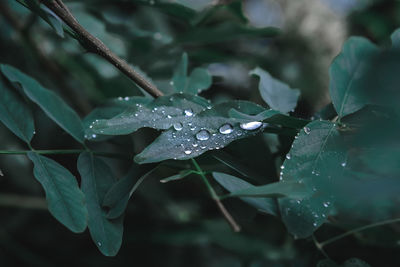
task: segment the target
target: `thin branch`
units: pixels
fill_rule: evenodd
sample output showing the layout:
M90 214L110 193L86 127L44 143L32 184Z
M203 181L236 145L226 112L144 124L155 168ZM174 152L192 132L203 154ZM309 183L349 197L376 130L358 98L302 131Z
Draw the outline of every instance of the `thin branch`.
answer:
M100 40L91 34L84 28L81 26L65 5L61 0L48 0L42 2L51 10L69 26L78 36L80 40L82 45L89 51L97 54L107 60L132 80L153 96L156 97L162 96L163 94L158 88L148 81L131 67L130 68L129 64L120 58L115 54Z
M88 150L80 149L76 149L54 150L35 150L31 149L33 150L0 150L0 155L25 155L29 152L34 152L38 154L47 155L58 155L63 154L61 155L70 154L79 154ZM118 153L107 152L97 151L89 151L92 153L97 156L104 157L115 158L119 158L131 160L132 156L128 154Z
M241 229L239 225L237 224L235 220L222 203L219 197L211 185L208 181L206 175L205 177L204 173L198 164L195 159L192 158L193 165L194 165L200 176L207 187L213 200L216 202L217 206L227 221L235 232L239 232Z
M350 230L344 233L329 239L320 243L321 248L336 241L359 232L372 228L373 228L389 224L398 223L400 223L400 218L396 218L394 219L386 220L370 224L360 227Z

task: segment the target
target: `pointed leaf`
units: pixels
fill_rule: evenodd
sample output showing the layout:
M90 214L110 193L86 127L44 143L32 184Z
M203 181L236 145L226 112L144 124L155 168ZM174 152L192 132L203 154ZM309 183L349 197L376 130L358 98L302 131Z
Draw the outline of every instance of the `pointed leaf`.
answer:
M34 123L33 116L31 111L23 100L14 92L5 86L1 80L0 81L0 121L16 135L28 144L31 140L34 134Z
M340 164L345 161L346 155L346 150L337 127L334 123L327 121L313 121L301 130L298 136L294 141L291 149L282 167L281 178L283 182L296 182L304 184L313 190L313 194L308 197L301 200L297 200L290 198L280 198L279 203L283 220L290 232L297 237L304 238L309 236L320 226L324 223L332 210L334 199L330 192L336 177L340 177L343 173L343 168Z
M81 176L82 182L82 190L86 197L87 206L89 218L88 221L88 225L91 236L98 249L106 256L112 256L116 255L122 243L123 227L123 216L113 220L106 219L106 212L101 208L106 194L115 181L113 177L110 169L106 163L89 152L82 152L78 159L78 170Z
M42 185L45 191L49 210L52 215L69 229L76 233L83 232L87 225L87 210L85 204L85 197L79 187L75 177L65 168L53 160L33 152L28 152L28 157L34 164L34 176Z
M258 75L260 79L259 86L259 90L262 97L265 102L273 109L279 111L283 113L287 113L295 108L297 104L298 99L300 95L300 91L297 89L290 89L290 87L284 83L278 80L273 78L269 73L262 69L257 67L249 73L252 75Z
M213 172L213 176L216 181L227 190L230 192L234 192L246 189L253 187L253 185L243 180L233 176L222 173L217 172ZM278 211L277 204L275 200L271 198L261 198L241 197L240 199L257 209L262 211L276 216Z
M263 130L262 123L253 124L258 127L251 128L247 126L243 127L240 120L229 118L229 109L234 108L253 114L262 111L261 107L253 103L244 101L233 101L220 104L199 113L190 116L186 116L179 121L179 127L172 128L164 132L151 144L135 157L135 161L141 164L146 163L157 162L168 159L173 159L186 160L200 155L209 150L219 149L224 147L233 141L255 135Z
M334 106L340 118L355 112L365 106L369 102L364 92L365 86L363 79L363 75L367 71L368 62L372 57L378 54L379 50L375 45L366 39L359 37L350 37L345 43L340 54L335 58L330 67L330 95Z
M194 173L196 173L192 170L184 170L178 173L178 174L167 177L160 180L161 183L165 183L173 181L180 180Z
M35 80L11 66L7 65L1 65L0 68L4 75L12 82L19 83L28 97L34 102L39 105L44 112L55 122L79 142L84 143L84 133L82 124L80 119L73 109L72 109L56 94L54 92L44 88Z

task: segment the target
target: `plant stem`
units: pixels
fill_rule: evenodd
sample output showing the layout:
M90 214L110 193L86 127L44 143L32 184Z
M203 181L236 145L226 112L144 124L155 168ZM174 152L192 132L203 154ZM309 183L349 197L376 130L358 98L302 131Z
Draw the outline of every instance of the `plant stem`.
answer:
M1 154L8 155L24 155L32 151L38 154L44 154L42 155L50 154L48 155L67 154L79 154L88 150L78 149L54 150L35 150L31 149L33 150L22 150L16 151L4 150L0 150L0 156ZM122 154L118 153L90 151L94 154L98 156L106 157L121 158L125 159L129 158L129 159L133 158L130 155L126 154Z
M202 170L198 164L195 159L192 158L192 162L198 172L199 176L201 177L207 188L212 198L216 203L221 212L232 228L235 232L239 232L240 231L240 227L236 222L232 216L227 210L220 200L219 196L218 196L213 188Z
M400 222L400 218L396 218L394 219L386 220L374 223L360 227L348 231L335 237L329 239L320 243L321 248L336 241L346 237L353 234L372 228L389 224L397 223Z
M42 2L67 24L77 35L81 44L89 51L99 55L105 59L112 64L128 77L150 94L155 97L162 96L163 94L158 88L148 81L131 67L130 68L129 64L120 58L115 54L100 40L94 36L89 33L86 29L82 27L65 5L61 0L48 0Z

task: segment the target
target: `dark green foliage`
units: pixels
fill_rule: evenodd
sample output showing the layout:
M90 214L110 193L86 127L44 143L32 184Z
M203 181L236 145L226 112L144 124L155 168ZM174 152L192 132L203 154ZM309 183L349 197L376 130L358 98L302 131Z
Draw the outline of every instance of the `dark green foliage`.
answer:
M0 64L0 113L2 146L0 154L24 154L28 159L21 157L2 163L1 168L17 170L16 192L32 192L32 203L17 202L9 206L42 207L33 201L43 193L18 184L26 184L26 161L33 163L33 175L44 189L48 211L73 233L83 233L87 225L92 240L102 254L122 259L151 256L145 264L134 262L139 266L280 266L371 266L355 257L361 253L357 248L376 249L386 246L391 258L397 259L399 229L388 225L399 222L400 154L400 111L399 107L400 29L386 37L392 44L381 47L362 37L350 37L330 66L329 93L332 103L317 103L311 106L298 79L317 80L314 74L296 79L296 65L291 56L281 58L289 67L279 66L279 46L285 46L285 35L273 40L281 31L274 27L254 27L243 10L248 1L220 1L196 8L180 2L132 0L67 2L72 14L77 13L78 20L117 54L133 66L142 77L156 85L165 95L154 98L142 88L123 77L106 60L89 54L100 50L71 28L42 3L32 0L17 0L21 4L50 25L42 38L43 46L36 46L28 25L13 26L21 39L12 51L22 51L25 46L38 55L24 55L15 60L7 54L0 60L19 67ZM112 260L91 261L97 255L83 245L64 252L81 258L84 265L112 265ZM15 40L0 16L0 45L5 51L16 45L5 45L3 35ZM325 247L348 236L354 237L338 254ZM0 248L6 243L7 231L0 230ZM63 98L40 84L65 91ZM207 189L210 197L209 208L201 198ZM344 263L321 258L332 254ZM38 236L23 237L36 243ZM22 257L36 258L25 250ZM236 231L241 227L242 233L232 233L229 224ZM23 245L14 245L16 251L23 251ZM315 106L326 107L315 114ZM3 202L3 188L0 194L0 207ZM61 129L53 127L53 120ZM240 73L234 68L240 64ZM41 131L35 137L35 128Z
M85 203L85 197L79 187L75 177L66 169L55 161L40 155L34 152L29 152L28 155L29 159L33 162L34 166L33 172L35 177L42 185L46 193L46 198L50 213L68 228L75 233L83 232L86 228L87 224L87 216L88 212Z

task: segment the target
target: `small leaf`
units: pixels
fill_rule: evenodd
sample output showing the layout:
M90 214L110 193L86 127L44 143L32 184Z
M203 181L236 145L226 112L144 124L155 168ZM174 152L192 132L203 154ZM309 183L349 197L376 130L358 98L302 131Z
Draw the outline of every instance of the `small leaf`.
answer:
M47 17L49 25L56 31L57 35L63 38L64 36L63 22L53 11L48 8L43 4L40 4L40 8L47 14Z
M34 121L33 116L31 111L23 100L14 92L5 86L1 80L0 81L0 121L6 125L13 133L27 143L30 143L35 131L34 126Z
M178 66L175 70L172 78L173 84L174 87L177 92L184 92L186 87L187 81L187 80L188 58L187 53L183 53L180 64Z
M12 66L2 64L0 68L4 75L12 82L19 83L28 97L34 102L39 105L44 112L55 122L79 142L84 143L84 133L82 124L80 119L73 109L72 109L55 93L41 86L37 81L21 72Z
M106 218L106 212L101 208L106 194L115 182L110 169L106 163L89 152L82 152L78 159L78 170L81 176L82 182L82 190L86 196L89 219L88 217L88 225L91 236L98 249L106 256L113 256L117 254L120 248L122 242L123 228L123 216L116 219L110 220Z
M120 217L124 212L127 206L129 200L132 195L144 180L146 178L154 171L154 169L144 174L144 170L148 169L141 168L135 164L125 176L114 184L108 191L103 201L102 206L110 209L107 214L107 219L114 219ZM139 179L135 178L139 177Z
M230 192L235 192L241 190L247 189L254 186L253 185L243 180L233 176L222 173L217 172L213 172L213 176L216 181L227 190ZM257 209L262 211L276 216L278 211L277 204L274 199L270 198L261 198L241 197L240 199Z
M209 88L210 87L212 83L212 79L210 74L207 69L201 68L195 68L191 73L189 79L187 87L185 90L186 93L195 95L200 93L204 90Z
M397 29L392 33L390 39L391 37L392 47L398 49L400 48L400 28L398 29Z
M45 191L49 210L52 215L69 229L76 233L83 232L87 225L87 217L88 213L85 204L85 197L79 187L75 177L65 168L53 160L35 153L36 152L28 152L27 156L34 164L34 176L42 185Z
M269 73L262 69L257 67L249 73L252 75L256 75L260 77L259 89L261 96L266 103L273 109L279 111L283 113L287 113L295 108L297 104L298 99L300 95L300 91L297 89L290 89L290 87L284 83L278 80L273 78Z
M362 79L367 69L370 58L377 55L379 51L375 45L366 39L359 37L350 37L345 43L340 54L335 58L330 67L330 84L329 88L332 101L339 117L343 117L360 109L369 103L364 91L365 87L365 81Z
M195 68L188 77L188 57L186 53L183 53L181 61L177 68L175 69L174 74L172 79L175 90L177 92L185 93L194 95L198 94L202 91L209 88L212 83L212 79L210 74L207 69L201 68Z

